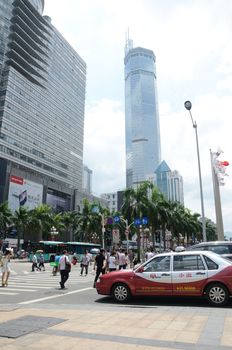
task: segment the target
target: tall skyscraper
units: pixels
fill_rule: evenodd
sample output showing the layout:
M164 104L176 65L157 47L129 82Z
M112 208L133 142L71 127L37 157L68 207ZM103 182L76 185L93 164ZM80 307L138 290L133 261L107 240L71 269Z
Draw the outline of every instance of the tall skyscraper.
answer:
M155 172L155 184L168 200L174 201L179 203L184 204L183 185L183 179L181 175L176 170L172 171L171 170L165 161L163 160L157 168Z
M126 146L126 187L132 187L143 182L154 174L154 172L161 160L160 131L157 99L156 76L156 59L153 51L141 47L133 48L132 40L127 38L125 50L124 67L125 65L125 114Z
M8 199L11 209L16 209L21 205L32 208L42 203L48 203L57 211L73 209L73 200L76 191L82 190L83 159L83 137L86 73L86 64L52 24L49 17L43 16L44 0L5 0L0 2L0 167L0 202Z

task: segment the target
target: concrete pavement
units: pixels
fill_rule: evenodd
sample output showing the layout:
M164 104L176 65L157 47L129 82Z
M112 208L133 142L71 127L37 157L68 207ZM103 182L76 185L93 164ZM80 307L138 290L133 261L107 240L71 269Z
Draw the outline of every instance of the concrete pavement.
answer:
M108 307L101 305L92 306L84 305L77 307L73 305L39 305L35 304L27 307L19 307L15 305L0 305L0 331L6 321L16 321L30 316L37 317L40 321L47 318L58 320L58 324L48 327L40 327L38 322L38 329L30 333L14 338L0 337L0 347L7 350L36 349L54 349L58 350L75 349L114 350L118 349L129 350L135 349L142 350L154 349L159 350L171 349L198 350L224 350L232 349L232 308L192 307L173 306L143 307L117 305Z

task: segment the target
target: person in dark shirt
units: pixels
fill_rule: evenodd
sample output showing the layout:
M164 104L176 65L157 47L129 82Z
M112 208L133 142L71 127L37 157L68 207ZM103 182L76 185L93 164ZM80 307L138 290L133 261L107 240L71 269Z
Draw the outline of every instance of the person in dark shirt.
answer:
M94 270L96 270L96 274L95 276L93 288L94 287L95 289L95 285L101 273L104 274L105 274L106 263L105 254L105 250L101 248L99 253L96 255L94 265Z

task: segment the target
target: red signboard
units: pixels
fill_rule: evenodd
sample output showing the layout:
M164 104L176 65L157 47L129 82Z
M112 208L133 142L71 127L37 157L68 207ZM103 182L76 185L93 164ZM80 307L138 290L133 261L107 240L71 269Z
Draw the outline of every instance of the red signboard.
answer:
M17 183L15 184L23 185L23 178L17 176L11 175L10 180L10 182Z

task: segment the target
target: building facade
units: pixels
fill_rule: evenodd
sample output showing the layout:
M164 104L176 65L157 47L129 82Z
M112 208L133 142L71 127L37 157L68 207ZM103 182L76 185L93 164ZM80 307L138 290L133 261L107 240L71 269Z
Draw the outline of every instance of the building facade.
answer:
M101 199L102 198L106 201L106 205L108 209L109 209L111 213L114 213L118 211L121 211L121 209L123 202L123 197L124 191L120 190L122 191L113 192L109 193L105 193L101 195Z
M92 180L93 172L88 166L84 165L83 168L83 191L90 194L92 193Z
M133 48L132 40L128 39L126 44L124 61L125 83L125 104L126 158L126 187L132 187L143 182L152 175L159 164L161 160L160 131L158 109L156 79L156 58L153 51L141 47Z
M176 170L172 171L171 170L165 161L163 160L157 168L155 172L155 184L168 200L174 201L179 203L184 204L183 185L183 179L181 175Z
M58 211L75 209L75 193L82 191L83 163L83 139L86 75L86 65L83 60L52 24L49 17L43 16L44 0L5 0L0 2L0 202L7 200L11 209L17 209L20 205L24 205L31 209L40 204L47 203Z

